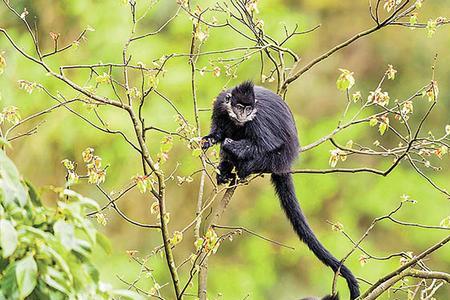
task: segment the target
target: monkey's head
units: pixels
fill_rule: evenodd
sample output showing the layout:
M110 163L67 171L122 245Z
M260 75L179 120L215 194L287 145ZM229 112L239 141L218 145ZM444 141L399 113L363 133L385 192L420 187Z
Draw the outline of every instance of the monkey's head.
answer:
M230 118L238 125L242 126L247 122L252 120L256 115L256 101L254 91L254 84L250 81L246 81L232 89L231 91L225 94L224 104Z

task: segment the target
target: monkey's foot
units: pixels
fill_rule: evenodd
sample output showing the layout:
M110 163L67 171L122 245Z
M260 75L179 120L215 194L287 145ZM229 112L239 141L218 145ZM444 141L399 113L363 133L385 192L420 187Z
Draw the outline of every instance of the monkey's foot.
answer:
M244 177L246 178L239 178L238 181L239 184L248 184L250 182L248 178L249 177Z
M216 178L218 186L219 185L226 184L232 182L234 182L236 179L236 175L232 173L227 173L229 174L217 174Z

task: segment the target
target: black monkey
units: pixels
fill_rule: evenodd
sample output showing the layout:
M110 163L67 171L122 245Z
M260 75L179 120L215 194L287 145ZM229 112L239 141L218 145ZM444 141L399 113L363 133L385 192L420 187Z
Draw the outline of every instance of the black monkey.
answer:
M214 103L210 133L202 139L202 147L206 149L217 143L221 143L221 159L217 181L219 185L236 179L233 170L234 167L239 178L244 179L251 174L258 173L272 173L271 179L284 211L299 237L320 260L336 272L339 268L340 274L346 279L350 292L350 298L355 299L360 295L358 284L351 271L332 255L319 241L308 224L296 197L292 177L290 173L291 167L299 152L299 145L296 128L292 114L285 102L277 95L269 90L258 86L254 86L252 82L247 81L231 89L220 93Z

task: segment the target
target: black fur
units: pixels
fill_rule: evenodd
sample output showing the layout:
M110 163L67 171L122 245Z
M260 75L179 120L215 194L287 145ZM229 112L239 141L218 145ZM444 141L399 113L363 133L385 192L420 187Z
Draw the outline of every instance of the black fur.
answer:
M339 300L339 298L338 294L333 294L335 295L328 295L321 299L324 300Z
M318 241L301 210L296 196L290 172L292 164L299 152L299 145L296 127L291 113L285 102L276 94L262 87L255 86L250 82L245 82L233 89L220 93L214 103L211 128L210 134L203 138L203 148L206 149L216 143L221 143L221 161L219 167L220 174L216 177L219 184L235 179L231 170L235 169L239 178L243 179L254 173L272 173L272 182L285 212L298 236L321 261L335 271L339 269L341 274L346 280L350 290L350 298L355 300L359 295L359 289L357 281L349 269L343 265ZM238 124L232 120L225 104L231 101L232 105L239 103L246 105L253 105L256 110L256 116L251 120L242 124ZM336 299L334 295L324 299ZM232 99L229 99L231 93Z
M232 94L234 98L235 98L237 102L246 105L253 105L254 103L255 98L254 91L254 86L253 82L249 81L245 81L245 82L233 89Z
M339 295L337 294L332 294L334 295L329 295L322 297L324 298L314 297L309 297L301 299L302 300L339 300Z

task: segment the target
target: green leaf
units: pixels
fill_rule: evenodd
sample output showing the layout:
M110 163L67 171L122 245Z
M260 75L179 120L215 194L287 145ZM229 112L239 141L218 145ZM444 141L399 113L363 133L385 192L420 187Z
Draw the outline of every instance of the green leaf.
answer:
M430 38L435 34L437 27L437 22L435 20L429 19L427 23L426 30L427 28L427 34L428 38Z
M92 247L90 243L85 240L79 239L75 239L75 244L72 249L72 250L85 257L86 258L90 257L91 251L92 251Z
M44 275L43 279L46 284L51 287L69 296L70 295L70 291L62 284L57 281L53 278L48 275Z
M179 231L175 231L173 237L169 239L170 242L173 246L178 244L182 241L183 237L183 233Z
M338 69L342 72L341 73L336 82L336 87L337 85L338 90L342 91L346 91L346 90L351 88L355 83L355 80L353 76L353 72L350 71L345 69Z
M9 220L0 220L0 246L2 249L2 254L3 258L6 258L13 254L18 244L18 235L16 230L12 224Z
M389 126L385 123L380 123L379 127L379 131L381 135L383 135L387 129L388 127Z
M24 298L31 294L35 288L37 283L37 265L32 255L29 255L24 258L16 263L16 278L18 286L19 294L20 298Z
M28 194L31 201L34 205L41 207L42 205L42 203L37 192L36 191L34 187L29 181L25 181L25 183L28 188Z
M202 248L204 241L204 239L202 238L198 238L194 243L194 245L197 251L198 251Z
M417 13L412 13L409 20L409 23L411 26L415 26L413 25L417 24L418 19L417 18ZM412 27L413 30L414 27Z
M80 222L79 226L76 226L79 228L80 225L81 227L80 229L88 236L89 240L92 244L95 244L96 242L96 237L97 231L90 221L90 220L85 219L81 219Z
M41 246L41 250L54 259L61 269L67 274L69 280L69 284L73 282L73 277L70 271L69 265L68 264L64 259L54 248L58 248L53 245L50 247L45 244ZM62 248L61 245L60 248ZM61 249L56 249L59 250Z
M71 295L71 287L72 283L68 282L67 278L64 273L63 273L59 270L48 265L45 269L43 276L41 276L47 285L67 295Z
M147 186L143 180L139 180L138 182L137 180L137 185L138 189L140 192L141 193L145 193L147 189Z
M99 271L97 270L93 264L89 263L86 263L82 265L82 267L87 274L89 274L90 278L95 282L98 282L100 277Z
M9 159L6 155L4 151L0 150L0 191L3 190L3 195L5 203L12 203L15 201L22 207L26 205L27 199L27 195L25 190L20 180L19 174L14 164Z
M107 252L111 252L111 246L106 238L97 231L85 214L84 209L88 207L98 209L98 204L93 200L85 197L69 189L62 192L71 199L58 201L56 209L48 208L41 202L40 197L31 184L23 180L11 160L6 155L0 148L0 299L21 300L25 299L60 300L71 298L84 299L111 299L109 291L103 291L99 279L99 273L91 261L92 246L98 242ZM123 298L134 299L140 299L133 293L124 292ZM29 249L35 249L36 254L31 254ZM20 248L18 243L20 238Z
M68 297L66 297L61 293L51 288L40 278L38 282L37 288L34 290L33 295L34 298L29 297L34 300L36 299L43 300L64 300Z
M107 73L103 73L103 75L100 75L96 77L96 83L102 84L106 84L110 82L110 77Z
M447 216L447 217L443 219L440 223L440 226L443 227L450 228L450 216Z
M19 298L15 272L16 264L14 261L13 263L9 264L5 271L3 273L0 282L0 289L8 298L6 299L15 299Z
M66 196L77 199L80 203L81 205L85 207L89 207L98 210L99 208L99 206L97 202L89 198L85 197L80 194L75 192L75 191L69 189L65 189L63 192L63 195Z
M74 229L74 225L66 222L62 220L58 220L54 225L53 227L55 234L55 235L61 242L61 243L66 249L71 250L76 246L75 236Z
M161 142L160 147L160 151L163 152L167 153L168 152L173 148L173 138L170 136L166 136Z
M104 235L99 232L97 232L96 238L97 242L102 248L106 253L111 253L112 249L111 243L110 242L105 235Z
M24 226L20 228L23 229L34 235L38 236L37 237L45 240L50 238L51 234L44 231L40 229L34 227L28 226Z
M90 198L84 197L82 197L79 201L82 206L86 208L90 208L95 210L99 210L100 208L100 207L96 201Z

